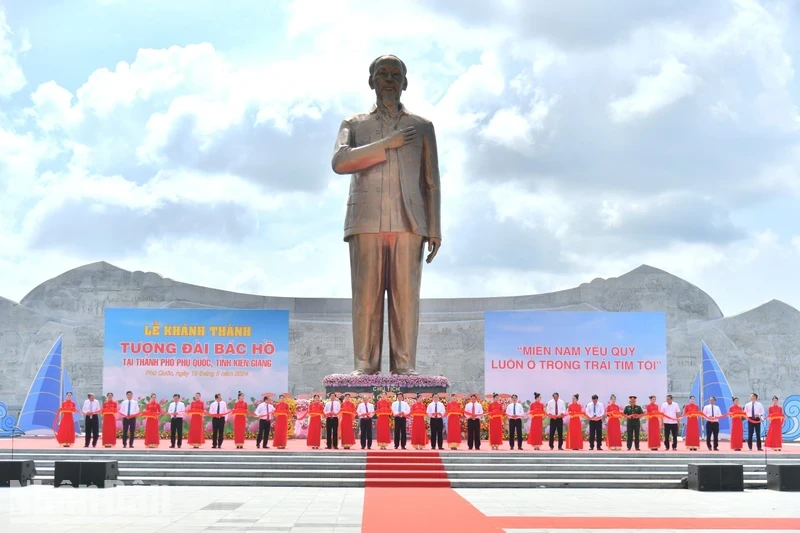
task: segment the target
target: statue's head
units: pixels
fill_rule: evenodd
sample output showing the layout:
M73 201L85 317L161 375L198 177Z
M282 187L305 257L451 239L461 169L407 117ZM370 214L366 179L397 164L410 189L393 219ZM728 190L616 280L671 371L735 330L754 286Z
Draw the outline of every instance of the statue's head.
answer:
M404 62L394 55L383 55L374 60L371 64L369 70L369 87L374 90L378 99L390 102L399 102L402 91L406 90L408 84L406 76L407 70Z

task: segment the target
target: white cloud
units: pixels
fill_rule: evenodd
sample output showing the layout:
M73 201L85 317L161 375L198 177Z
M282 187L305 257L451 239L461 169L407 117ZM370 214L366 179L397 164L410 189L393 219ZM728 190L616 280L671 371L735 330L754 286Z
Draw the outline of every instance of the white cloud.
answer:
M731 110L726 102L719 100L710 108L711 114L721 119L728 119L736 122L739 118L738 114L735 111Z
M66 130L70 129L82 120L82 110L72 104L73 96L70 92L60 86L53 81L48 81L38 87L31 97L33 105L29 112L35 119L39 127L45 132L50 132L59 128Z
M609 105L609 111L613 121L621 123L643 118L672 104L693 92L695 84L694 78L688 71L688 66L680 62L673 56L661 63L658 74L641 76L636 80L633 92L629 95L612 101Z
M531 153L537 143L537 134L542 134L546 137L554 135L554 131L545 131L548 124L548 119L551 115L551 111L558 101L558 96L546 97L543 90L539 88L530 91L526 88L516 85L516 90L531 99L528 103L530 109L526 111L516 108L503 108L496 111L479 133L481 137L522 153Z
M791 240L792 245L796 248L797 251L800 255L800 235L796 235L798 236L793 236Z
M26 35L27 32L23 33L21 43L17 47L12 40L14 35L7 23L4 10L0 7L0 98L8 97L22 89L26 84L26 80L22 70L17 60L18 54L23 53L30 48L30 44L27 40Z

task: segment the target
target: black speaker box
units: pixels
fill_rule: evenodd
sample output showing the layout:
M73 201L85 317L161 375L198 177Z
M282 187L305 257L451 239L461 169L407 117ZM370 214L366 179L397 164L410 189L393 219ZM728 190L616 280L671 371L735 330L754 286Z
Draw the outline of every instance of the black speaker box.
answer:
M800 464L767 464L767 488L771 490L784 491L800 491Z
M744 484L743 465L739 464L688 464L688 488L693 490L702 491L744 491Z
M118 479L118 461L55 461L54 486L57 487L62 486L66 480L74 487L85 486L95 486L98 488L106 488L106 482ZM108 486L115 486L113 483Z
M0 487L10 487L13 482L17 482L21 486L26 486L31 482L36 473L35 464L32 460L9 460L5 461L0 461Z

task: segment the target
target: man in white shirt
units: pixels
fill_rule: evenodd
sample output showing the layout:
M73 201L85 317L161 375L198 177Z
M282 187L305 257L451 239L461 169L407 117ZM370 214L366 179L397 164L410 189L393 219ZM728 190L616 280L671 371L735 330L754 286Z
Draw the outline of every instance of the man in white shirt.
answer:
M546 414L550 421L549 428L549 446L552 451L554 448L554 437L557 432L558 438L558 449L563 451L563 418L566 414L566 407L563 401L559 399L559 395L557 392L552 394L552 398L548 403L545 410Z
M341 403L337 398L335 393L330 393L328 401L325 405L324 409L324 413L326 420L326 449L338 449L338 417L341 407Z
M168 413L170 416L170 426L171 424L170 437L171 443L170 448L175 448L176 444L176 436L177 438L177 447L181 449L183 436L183 423L185 412L185 405L180 400L180 394L173 394L173 402L170 403L168 407Z
M430 432L431 448L436 449L443 450L443 418L446 412L446 408L441 401L438 393L434 393L433 398L427 409L427 414L430 418Z
M761 430L761 420L763 420L765 416L765 411L763 405L758 401L758 396L755 392L750 395L750 401L745 406L745 413L748 418L748 436L747 441L749 450L752 450L753 436L755 433L758 451L762 451Z
M139 412L139 406L138 401L134 401L132 391L126 391L126 400L119 403L119 412L122 417L122 434L123 448L127 448L128 438L128 433L129 435L130 447L133 448L136 425L136 416Z
M595 444L596 444L598 452L602 450L602 426L605 413L604 405L598 401L598 395L594 394L591 399L591 401L585 407L584 412L589 418L589 442L590 450L594 450Z
M410 407L407 402L404 401L404 395L400 392L397 396L397 400L393 402L391 407L395 423L394 434L394 448L397 449L399 445L402 449L406 449L407 436L406 431L406 418L410 413Z
M361 449L371 449L373 436L372 423L375 412L374 405L369 401L370 395L365 393L362 397L362 401L357 408L357 415L359 419L359 429Z
M480 428L481 418L484 413L481 405L477 399L477 395L471 394L470 401L465 406L464 411L464 415L467 419L467 433L468 449L472 450L474 445L475 450L480 450L481 440Z
M681 413L680 406L673 401L673 395L667 395L666 400L660 407L660 411L664 416L664 429L665 449L670 450L670 435L672 435L672 450L677 450L677 444L678 422Z
M89 393L88 398L84 403L82 411L85 416L85 446L83 446L88 448L91 440L92 447L96 447L99 434L99 418L98 414L101 408L99 401L95 399L94 393Z
M516 439L518 449L522 451L522 418L525 414L524 407L518 403L518 396L514 393L511 398L511 403L507 406L506 413L509 423L509 445L511 450L513 450L515 441Z
M221 448L224 438L225 416L228 412L227 404L223 402L221 394L217 393L215 396L215 401L210 405L209 412L212 416L212 448Z
M271 418L275 410L274 406L272 405L269 396L264 396L261 403L256 408L255 413L259 419L259 430L257 436L257 448L261 448L262 441L264 449L269 449L268 443L271 424Z
M709 404L703 408L703 414L707 417L706 428L706 440L708 449L712 450L711 440L713 436L713 451L718 451L719 424L718 419L722 414L720 408L716 405L716 401L714 396L709 397Z

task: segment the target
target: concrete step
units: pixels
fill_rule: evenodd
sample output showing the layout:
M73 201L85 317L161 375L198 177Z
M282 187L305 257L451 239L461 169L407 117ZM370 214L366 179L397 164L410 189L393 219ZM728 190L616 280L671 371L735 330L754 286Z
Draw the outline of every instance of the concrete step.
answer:
M260 469L283 470L331 470L335 471L346 470L364 471L367 466L365 462L350 462L328 463L307 462L301 463L256 462L236 463L216 463L212 461L194 462L142 461L132 461L118 460L119 469L142 469L155 470L176 468L198 470L215 470L220 469L241 470ZM36 467L53 467L56 461L67 460L62 458L53 460L35 459ZM431 465L410 465L420 470L430 468ZM442 465L437 465L439 470L443 469ZM378 465L382 468L392 464L387 465Z
M346 488L363 488L365 483L363 476L356 479L337 477L326 478L312 477L277 477L273 478L257 477L230 477L214 476L196 477L192 476L176 477L163 477L148 475L150 476L120 476L119 480L126 485L159 485L182 486L249 486L276 487L310 487L327 488L331 487ZM40 479L38 475L36 479L46 485L54 483L52 477Z
M370 461L401 460L413 459L417 462L434 462L440 460L445 463L478 462L482 463L499 462L509 463L530 462L571 462L592 463L600 461L606 464L626 464L632 461L652 463L677 461L685 463L699 461L735 461L744 463L785 462L800 462L800 455L766 455L759 453L701 453L696 454L663 452L612 453L550 452L485 452L443 453L436 457L427 452L416 452L372 451L369 455ZM355 459L366 461L367 453L360 451L329 451L305 453L266 450L215 452L199 450L167 452L144 450L130 450L114 449L108 450L79 448L74 450L18 450L13 454L15 458L61 458L78 457L86 459L93 458L109 458L135 460L166 460L172 462L194 461L235 462L261 461L302 462L314 461L331 462L347 461ZM10 459L12 454L5 450L0 452L0 459Z
M572 480L545 478L532 480L504 479L494 478L496 479L468 479L450 480L451 488L592 488L615 489L675 489L684 488L680 478L645 480L634 480L623 478L614 478L599 480L590 479ZM752 480L745 480L745 489L759 489L766 488L766 481Z
M402 488L433 488L438 487L449 488L451 485L449 481L445 479L419 479L397 478L381 478L377 479L370 479L365 482L365 487L379 487Z
M182 465L194 467L214 467L221 466L232 468L262 465L272 465L276 468L286 467L297 468L312 466L320 468L338 468L344 465L368 465L380 468L384 465L416 465L420 467L434 468L444 465L448 468L456 469L482 467L503 468L528 468L532 467L555 468L579 468L594 467L600 465L611 468L627 468L631 467L652 468L668 468L691 463L714 464L730 463L741 464L746 468L764 467L765 461L715 460L700 458L693 460L638 461L633 458L623 462L596 459L592 461L549 460L543 461L513 461L503 460L445 461L437 462L406 459L397 460L386 458L378 461L361 457L354 457L343 460L321 460L310 457L299 460L280 460L280 458L253 458L236 461L218 461L216 457L194 458L190 460L174 460L170 457L128 456L95 456L91 455L69 456L47 455L49 456L15 455L15 460L30 459L43 463L61 460L117 460L120 464L137 465ZM800 464L800 459L790 459L772 460L768 463ZM6 460L11 458L0 456L0 460Z
M415 487L422 486L448 486L454 488L587 488L672 489L683 488L680 477L671 479L657 480L635 480L620 478L614 478L601 480L579 479L575 480L546 478L528 480L499 478L485 479L427 480L418 479L414 480L385 478L378 480L370 480L370 486L388 486L392 487L403 486ZM243 477L239 478L219 477L178 477L164 478L152 476L141 478L122 476L119 481L127 485L216 486L322 487L363 488L367 482L363 479L358 480L340 479L321 479L313 477L299 478L263 478ZM766 481L745 480L745 488L750 489L762 489L766 487ZM46 485L52 483L52 479L40 479L36 481Z
M523 464L528 463L546 464L550 463L569 462L573 464L591 464L599 462L606 464L627 464L634 462L645 464L659 464L703 462L732 462L746 464L763 464L767 462L779 462L800 463L800 455L787 455L767 457L759 456L713 455L706 454L702 455L683 454L670 456L666 455L658 455L654 457L639 454L622 457L616 457L603 455L588 456L572 456L564 454L553 454L541 455L531 454L515 456L507 454L492 457L474 456L464 456L453 454L442 458L442 462L446 464L467 464L471 462Z
M422 456L418 457L398 457L393 454L382 457L375 457L371 456L366 459L371 464L391 463L393 464L408 463L431 464L440 464L442 463L441 459L434 457L426 457Z
M293 478L314 477L320 479L331 479L340 478L364 480L366 473L364 469L358 470L315 470L311 469L295 470L247 469L201 469L181 468L159 469L126 469L120 468L119 472L127 478L138 479L152 477L161 477L165 478L180 477L195 478L212 477L218 475L223 477L236 478L240 477L247 478ZM37 478L44 477L53 478L55 467L40 467L36 465ZM442 474L447 475L443 470Z
M321 454L292 455L285 453L270 453L269 451L261 453L248 453L244 452L231 454L215 453L179 453L137 452L97 453L88 452L76 453L33 453L26 451L13 453L13 459L23 459L34 458L71 460L69 459L104 460L112 459L121 460L138 460L180 462L212 461L216 463L233 462L269 461L290 462L329 462L334 463L354 460L366 461L366 454L351 454L345 455ZM10 453L0 452L0 460L7 460L12 458Z
M496 471L507 471L539 469L566 471L584 471L588 469L596 471L610 471L619 472L628 471L632 472L641 471L669 471L687 469L687 463L668 463L655 465L633 462L622 464L608 464L596 462L589 464L559 463L544 463L522 464L505 463L501 464L493 463L445 464L446 470L450 472L472 471L486 469L492 469ZM744 471L765 471L765 464L749 464L743 465Z
M639 471L631 472L626 470L606 471L565 471L549 470L528 470L499 472L495 470L456 472L447 471L448 477L451 481L468 479L481 480L488 480L500 477L504 479L515 480L554 479L587 480L625 479L630 481L645 480L681 479L688 476L688 472L684 470L675 470L659 472L649 471ZM766 478L766 474L762 472L744 472L744 479L761 480Z
M383 471L404 470L427 471L436 472L445 470L445 468L442 464L430 463L381 463L375 464L370 462L368 466L368 471Z
M368 471L364 473L367 480L382 479L427 479L431 480L436 479L440 480L444 479L448 479L448 473L444 471L435 472L431 471L396 470L395 470L390 471Z
M192 460L174 461L170 457L162 458L150 457L146 455L117 457L82 455L77 457L50 455L15 457L19 459L34 459L38 464L50 465L59 460L117 460L121 467L157 467L177 466L189 468L250 468L257 467L281 469L300 469L305 468L330 469L365 468L369 461L370 468L392 468L400 464L405 468L428 469L438 469L443 467L453 471L489 468L505 470L540 468L572 469L577 470L589 468L593 469L614 470L671 469L685 467L689 462L707 464L729 463L742 464L745 469L764 469L766 464L762 461L700 460L696 461L674 460L667 460L655 462L631 460L623 462L610 462L597 459L585 462L558 460L560 461L509 461L505 460L485 461L459 461L425 462L405 460L387 460L376 461L362 457L352 457L345 460L318 460L312 457L307 457L302 460L283 461L278 458L263 459L258 457L239 461L217 461L215 457L196 458ZM781 464L800 464L800 458L793 460L780 460Z
M445 453L409 451L403 452L335 452L207 451L94 450L69 450L15 451L14 459L35 459L38 472L35 480L52 484L55 460L118 460L121 480L127 484L262 486L354 487L375 486L452 486L456 488L531 488L542 487L633 488L677 488L687 476L689 463L711 464L728 463L743 464L746 487L761 488L766 486L765 457L761 454L681 454L645 452L626 454L511 452L483 452ZM800 456L768 456L769 463L800 464ZM0 452L0 460L11 459L10 452Z
M748 456L692 455L668 456L662 455L651 458L645 455L635 455L618 458L610 456L570 456L563 454L544 455L528 454L523 455L505 454L493 455L485 454L468 456L453 454L438 459L421 456L402 457L392 453L382 457L367 456L361 453L341 455L315 454L293 455L286 453L237 453L233 454L191 453L94 453L43 453L15 452L14 459L51 460L105 460L182 463L211 463L215 464L230 463L239 464L256 463L339 464L352 462L389 463L402 463L407 462L432 464L443 463L449 465L492 464L508 466L531 464L540 465L557 464L590 465L600 463L608 465L629 465L633 463L647 465L687 464L691 462L713 463L730 462L748 465L762 465L766 462L764 456ZM794 456L784 455L777 457L769 457L766 461L800 465L800 455ZM11 454L0 452L0 460L12 459Z
M460 480L464 479L487 480L498 478L509 480L560 479L585 480L625 479L633 480L679 479L687 476L687 471L675 470L661 472L645 471L569 471L547 470L527 470L499 472L495 470L456 472L401 469L373 471L355 470L281 470L259 469L191 469L183 468L161 469L121 469L119 473L128 478L139 479L151 477L168 478L199 478L217 476L232 478L302 478L312 476L318 479L330 479L413 478L423 478ZM37 466L37 478L52 478L54 474L54 467L41 467ZM765 472L744 472L744 480L766 480Z

